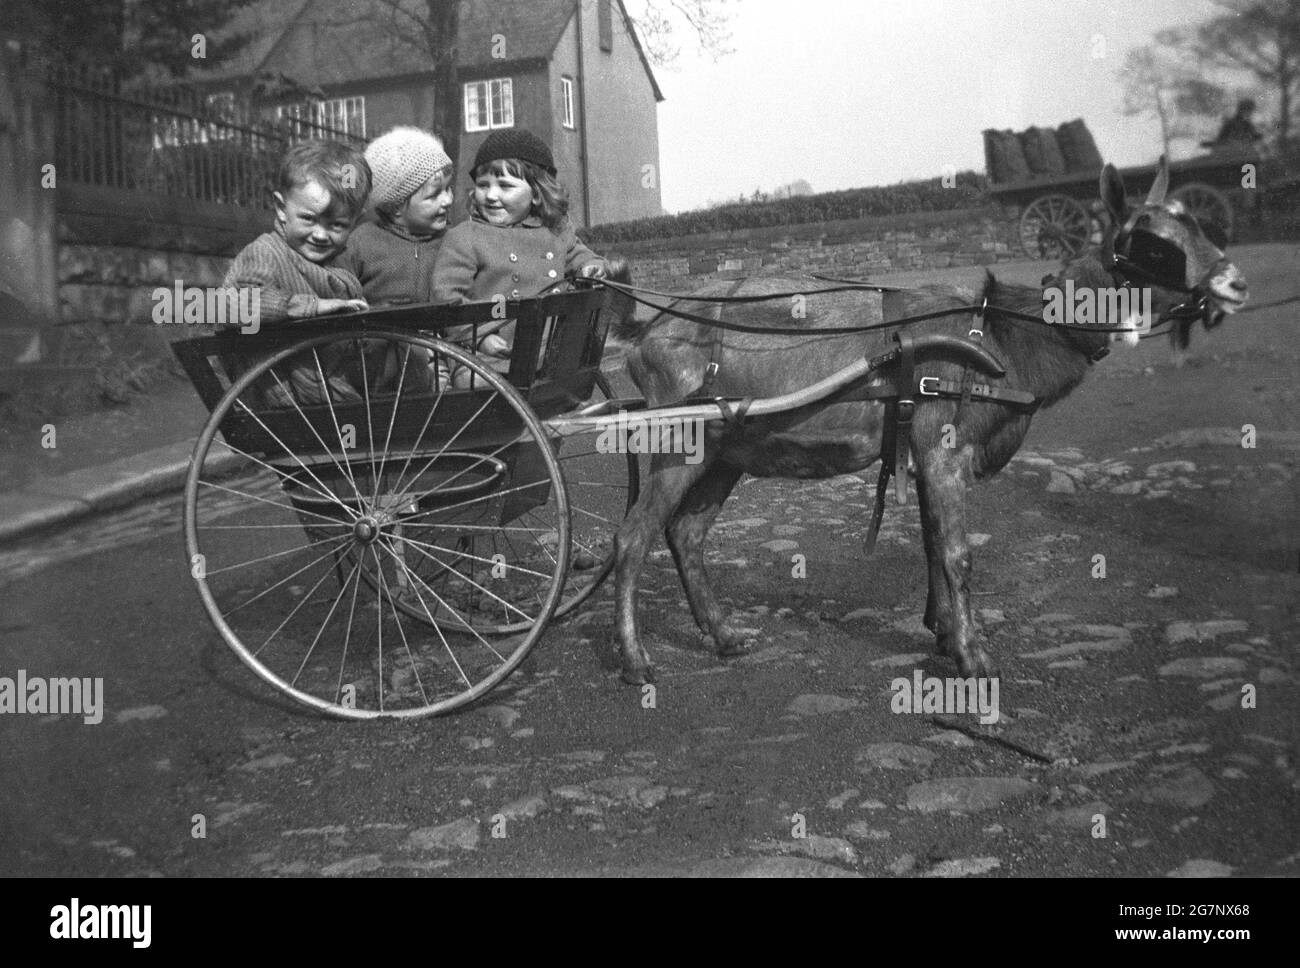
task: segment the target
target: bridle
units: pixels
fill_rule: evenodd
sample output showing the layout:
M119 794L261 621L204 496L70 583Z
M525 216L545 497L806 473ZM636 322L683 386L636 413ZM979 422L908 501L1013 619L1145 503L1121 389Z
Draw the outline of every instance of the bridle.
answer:
M1121 279L1126 288L1136 283L1152 285L1165 290L1185 294L1188 298L1161 313L1161 321L1203 319L1209 327L1213 313L1210 293L1197 287L1186 284L1186 253L1180 246L1139 225L1146 216L1145 205L1134 210L1120 230L1112 235L1109 231L1103 242L1103 264ZM1198 221L1202 231L1207 232L1206 226Z

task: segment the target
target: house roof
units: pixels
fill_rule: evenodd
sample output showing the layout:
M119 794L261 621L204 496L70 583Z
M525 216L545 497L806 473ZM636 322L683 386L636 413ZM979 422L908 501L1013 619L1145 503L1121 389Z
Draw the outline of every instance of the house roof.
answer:
M255 39L218 69L200 74L202 80L229 80L272 69L308 85L324 87L431 71L429 57L418 45L403 38L401 14L393 13L392 28L375 17L389 16L386 6L369 0L260 0L238 11L228 30L253 33ZM551 57L580 0L465 0L461 7L459 68L464 69ZM663 98L638 41L636 46L658 101ZM504 36L506 58L493 58L494 37ZM422 0L407 0L403 5L423 6Z

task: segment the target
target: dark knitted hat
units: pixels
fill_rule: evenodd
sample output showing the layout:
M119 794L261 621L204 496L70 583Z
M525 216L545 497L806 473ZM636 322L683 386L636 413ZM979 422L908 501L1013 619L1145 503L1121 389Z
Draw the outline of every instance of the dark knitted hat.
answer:
M513 158L531 162L546 170L554 177L557 173L551 149L537 136L523 128L507 128L493 131L478 150L470 173L471 177L486 164L497 160Z

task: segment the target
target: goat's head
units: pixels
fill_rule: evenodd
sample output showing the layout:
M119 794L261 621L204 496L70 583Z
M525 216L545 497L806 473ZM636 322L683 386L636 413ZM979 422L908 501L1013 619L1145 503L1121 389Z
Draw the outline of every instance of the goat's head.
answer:
M1169 316L1200 317L1207 327L1215 325L1226 315L1237 311L1248 299L1248 287L1244 275L1224 254L1226 239L1220 227L1197 220L1176 200L1166 198L1169 182L1168 163L1162 158L1159 172L1144 202L1130 206L1122 179L1113 165L1106 164L1100 178L1100 195L1111 219L1102 252L1108 264L1128 281L1152 289L1153 310L1160 319Z

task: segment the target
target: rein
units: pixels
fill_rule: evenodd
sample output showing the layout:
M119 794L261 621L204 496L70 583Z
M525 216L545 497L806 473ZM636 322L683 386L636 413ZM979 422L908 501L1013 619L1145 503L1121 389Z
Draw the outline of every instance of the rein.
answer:
M794 336L854 334L909 325L915 323L949 316L991 312L1005 318L1029 322L1065 331L1118 333L1137 332L1134 328L1049 323L1040 316L985 303L954 307L877 323L846 327L764 327L724 321L653 302L636 294L668 298L675 302L730 303L750 304L848 291L907 292L906 288L845 280L845 284L826 288L748 296L705 296L667 293L603 279L587 280L611 289L640 304L664 314L709 327L745 333ZM1160 325L1183 307L1179 305L1162 315ZM1153 326L1148 334L1140 334L1138 338L1148 338L1161 333ZM820 281L825 277L812 276Z
M812 279L832 285L805 292L783 292L744 296L734 295L745 279L741 278L722 296L678 295L603 279L588 279L584 282L602 285L656 311L703 326L712 333L710 356L701 385L682 402L706 401L714 403L730 426L740 426L752 401L748 398L735 402L713 394L712 383L720 367L723 331L788 336L855 334L893 328L897 349L878 360L895 364L892 384L851 387L832 396L838 403L856 399L881 401L886 407L881 444L881 468L876 481L873 510L864 541L866 554L873 552L883 518L890 478L894 478L898 504L906 504L911 429L917 397L957 399L958 403L954 420L959 422L973 400L995 402L1032 414L1042 402L1030 393L976 381L975 371L968 361L958 382L930 376L917 379L912 338L903 331L910 324L957 315L974 315L974 323L965 341L979 345L989 312L1007 320L1033 323L1061 331L1121 333L1137 332L1137 328L1050 323L1041 316L990 305L986 297L980 304L954 307L861 326L823 328L754 326L713 318L676 308L681 301L714 304L753 304L847 291L869 291L883 294L909 291L901 287L814 275ZM1126 288L1131 284L1131 276L1140 272L1155 281L1160 273L1148 273L1129 256L1137 230L1129 225L1122 254L1116 255L1113 237L1103 243L1103 266L1121 277ZM1176 290L1195 297L1162 314L1160 321L1139 339L1158 335L1158 327L1184 315L1203 316L1209 296L1198 296L1180 284ZM1105 345L1087 356L1090 366L1110 352ZM671 300L667 306L652 302L647 295ZM1145 251L1160 251L1152 242Z

